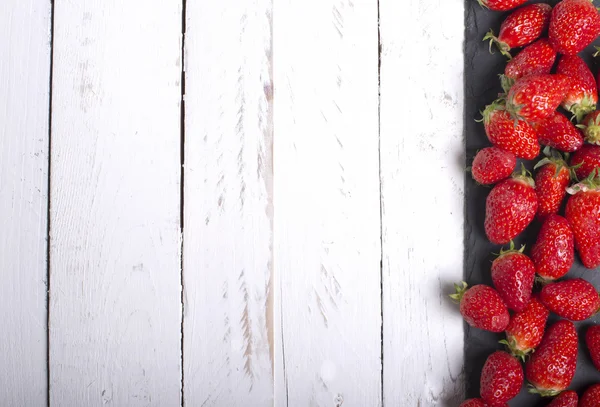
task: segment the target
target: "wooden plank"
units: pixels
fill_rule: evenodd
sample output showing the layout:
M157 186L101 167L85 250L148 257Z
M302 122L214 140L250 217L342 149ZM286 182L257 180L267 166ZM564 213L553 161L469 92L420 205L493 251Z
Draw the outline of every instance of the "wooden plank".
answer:
M0 8L0 88L2 92L0 99L0 257L0 325L3 331L0 340L0 406L32 406L45 405L47 398L47 335L46 284L48 177L48 140L51 6L49 1L19 0L5 0Z
M55 406L173 406L181 403L180 173L181 30L182 26L181 2L154 0L87 0L55 3L55 21L51 173L50 401Z
M275 270L278 281L275 303L281 310L281 323L274 338L281 338L276 347L284 354L276 367L276 405L309 406L381 406L380 214L378 144L378 47L377 2L370 0L313 0L306 2L275 0L274 39L274 75L275 95L274 118L275 139L274 166L274 238Z
M383 248L384 382L384 403L389 406L404 405L409 406L460 405L463 392L463 324L455 306L448 301L447 295L452 289L452 283L463 279L464 161L463 115L463 25L456 22L463 20L464 5L462 0L419 2L403 2L380 0L381 60L381 154Z
M272 265L272 166L271 0L235 1L204 0L187 3L186 20L186 72L184 250L185 311L184 315L184 390L185 404L191 406L271 406L273 402L273 383L270 334L269 299Z

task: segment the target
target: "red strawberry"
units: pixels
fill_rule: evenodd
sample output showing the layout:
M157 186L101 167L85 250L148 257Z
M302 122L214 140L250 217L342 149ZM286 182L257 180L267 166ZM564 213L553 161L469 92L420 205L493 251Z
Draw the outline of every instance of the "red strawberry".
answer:
M536 272L534 264L530 258L523 254L525 245L519 250L515 250L513 241L511 243L510 250L506 251L502 250L498 258L495 259L491 267L491 274L494 286L504 301L508 308L517 312L523 311L529 302L531 297Z
M583 180L589 177L596 169L600 167L600 146L584 144L578 151L574 153L569 164L574 168L576 176L579 180ZM598 127L599 133L600 136L600 127ZM598 175L597 170L594 174Z
M491 10L500 11L507 11L515 8L527 2L527 0L477 0L481 6L485 7Z
M576 126L581 129L582 129L585 137L585 140L589 143L597 145L600 145L600 111L594 111L587 115L584 119L580 126Z
M589 178L586 181L573 187L569 188L569 192L574 193L569 199L567 203L565 215L572 227L575 238L575 246L585 267L589 269L593 269L600 266L600 186Z
M509 322L510 317L507 308L498 292L491 287L483 285L476 285L468 289L467 284L463 282L461 286L455 284L456 294L449 296L453 299L460 302L460 311L466 322L473 327L493 332L501 332L505 330Z
M594 286L585 280L579 278L577 279L566 280L545 285L542 289L540 299L546 308L560 317L574 321L581 321L591 317L600 309L600 297Z
M509 242L524 231L534 218L538 208L538 202L533 179L526 175L515 175L511 178L503 181L495 186L487 197L486 204L485 233L491 242L497 244L505 244Z
M535 350L541 342L549 314L549 312L539 300L538 296L534 295L525 309L512 315L508 326L506 330L506 340L501 342L507 345L512 354L524 360L526 356Z
M515 169L516 163L516 158L514 154L497 147L490 147L480 150L474 158L471 170L473 178L480 184L493 184L509 177Z
M534 126L538 132L539 138L539 142L544 145L557 149L564 152L573 152L578 150L583 145L584 141L581 133L569 119L559 112L555 111Z
M561 106L572 113L577 118L577 122L581 122L584 117L591 112L595 111L598 100L598 94L596 82L594 76L585 62L577 55L564 55L559 62L557 69L557 74L563 74L571 78L571 88L562 102Z
M482 398L487 403L495 406L504 404L516 396L521 389L524 379L523 374L523 370L520 363L517 359L505 352L501 351L496 351L488 357L483 367L480 379L480 393Z
M578 394L574 391L564 391L557 396L547 407L578 407Z
M581 397L579 407L596 407L600 406L600 384L596 384L589 387Z
M530 160L538 156L540 152L540 146L538 142L538 136L533 127L523 120L515 121L505 109L504 105L497 101L487 106L482 114L486 133L490 142L496 146L513 153L518 157Z
M536 388L529 391L538 393L545 397L555 396L569 387L575 373L577 363L578 343L577 333L573 323L566 320L561 320L548 328L539 346L527 362L525 367L526 379Z
M560 154L553 154L553 156L545 158L537 163L534 168L538 170L535 180L536 190L539 203L538 216L542 219L551 214L558 213L561 204L566 195L566 188L570 185L571 173L569 167Z
M490 48L495 43L503 55L512 58L509 52L512 48L521 47L530 44L541 36L544 31L548 28L552 7L548 4L540 3L526 6L519 9L514 12L505 19L500 28L499 36L495 37L492 29L486 35L483 40L490 40Z
M536 267L537 273L545 280L554 280L563 277L571 268L574 262L574 236L571 227L566 219L556 214L551 214L546 219L540 231L536 242L531 251L531 257Z
M465 401L458 407L491 407L483 401L483 399L469 399ZM508 407L508 404L497 405L496 407Z
M589 328L586 333L585 339L587 347L591 357L593 363L596 369L600 370L600 325L594 325Z
M506 110L510 113L513 118L519 118L529 122L538 122L546 118L552 114L561 103L569 89L571 81L566 76L562 75L539 74L525 77L517 80L508 93L506 105Z
M571 55L577 54L593 42L600 34L600 16L593 3L589 0L563 0L556 5L552 11L549 27L549 38L552 45L556 51L562 54Z
M502 85L506 93L517 79L527 76L538 74L550 74L556 58L556 52L550 45L547 39L541 39L526 47L511 60L507 63L502 80Z
M486 406L482 399L467 399L469 400L465 400L459 407L484 407Z

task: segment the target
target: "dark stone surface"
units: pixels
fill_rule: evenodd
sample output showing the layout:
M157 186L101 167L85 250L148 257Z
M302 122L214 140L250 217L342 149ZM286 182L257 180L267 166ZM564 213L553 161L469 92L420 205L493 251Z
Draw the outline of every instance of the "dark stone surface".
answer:
M476 119L481 118L480 112L485 106L493 101L501 90L498 75L503 72L506 60L498 51L491 55L488 50L488 45L482 41L483 36L492 27L497 34L501 23L509 13L500 13L484 9L474 0L466 0L465 24L466 28L465 57L465 120L467 165L471 164L472 159L478 150L489 145L482 123L476 123ZM465 189L466 199L465 242L465 279L471 285L483 283L491 285L490 265L494 257L491 253L499 253L500 247L489 243L484 232L485 200L491 188L478 186L467 173ZM505 336L471 328L465 324L465 370L467 386L466 393L468 397L479 397L479 376L487 356L497 349L503 349L497 342ZM571 387L581 395L586 386L600 381L600 373L592 365L583 342L586 327L594 323L600 323L600 316L577 324L580 341L577 373ZM523 390L509 405L515 407L545 406L550 403L550 398L545 400L536 395L529 395L525 386ZM577 258L576 264L566 278L583 277L600 289L600 273L596 270L586 270ZM518 244L527 244L527 253L534 242L539 225L535 223L521 236L514 241ZM593 47L591 47L580 55L589 62L595 75L598 71L598 67L592 60ZM558 1L548 1L552 6ZM551 317L551 321L555 321L557 317Z

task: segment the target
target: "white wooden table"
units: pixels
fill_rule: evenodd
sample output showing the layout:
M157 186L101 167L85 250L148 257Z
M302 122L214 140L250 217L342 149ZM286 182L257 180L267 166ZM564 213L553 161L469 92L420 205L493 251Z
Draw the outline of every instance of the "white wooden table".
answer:
M143 0L22 0L3 0L0 6L0 370L0 406L358 406L457 406L462 399L463 325L456 309L446 300L451 284L463 276L463 0Z

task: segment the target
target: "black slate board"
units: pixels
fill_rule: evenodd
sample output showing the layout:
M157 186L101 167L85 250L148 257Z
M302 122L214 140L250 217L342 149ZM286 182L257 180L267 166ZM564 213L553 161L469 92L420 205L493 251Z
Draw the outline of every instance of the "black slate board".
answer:
M478 150L490 145L484 131L483 124L474 121L481 118L480 112L485 106L493 101L501 91L498 75L502 74L507 60L497 50L492 56L489 52L488 43L481 40L491 27L497 34L501 23L510 12L504 13L491 11L483 8L474 0L466 0L465 27L465 121L467 167L471 164L473 158ZM465 226L465 280L471 285L484 283L491 285L490 266L494 258L491 252L498 253L501 247L491 244L487 239L484 232L485 200L491 189L477 185L467 172L465 188L466 199ZM504 347L497 342L505 336L474 329L465 324L465 371L467 387L466 391L467 397L478 397L480 372L487 357L494 351ZM577 373L571 387L581 395L584 389L589 385L600 381L600 373L592 365L586 350L583 339L586 327L594 323L600 323L600 315L592 319L577 324L580 341ZM525 385L520 394L510 402L510 407L531 407L546 406L551 400L528 394ZM583 277L600 289L600 270L585 270L578 258L567 278ZM518 244L527 244L528 250L534 242L540 225L535 223L521 236L514 242ZM598 71L598 67L591 56L595 50L591 47L580 54L588 63L595 75ZM554 5L559 1L549 0L545 2ZM551 316L550 323L555 321L557 317ZM596 45L600 45L600 41L596 41Z

